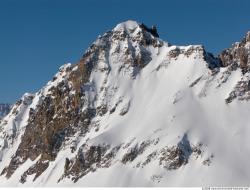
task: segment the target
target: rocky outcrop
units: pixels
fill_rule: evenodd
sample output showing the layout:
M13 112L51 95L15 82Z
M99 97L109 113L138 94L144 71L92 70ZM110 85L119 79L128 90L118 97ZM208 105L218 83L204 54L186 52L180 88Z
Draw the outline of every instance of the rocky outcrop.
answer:
M233 90L234 91L231 91L227 98L225 100L226 103L228 104L232 102L233 100L237 98L237 99L242 101L243 100L249 100L250 98L250 82L249 80L245 81L247 80L242 80L238 82L235 86Z
M151 28L148 28L145 24L141 23L143 24L140 24L140 27L144 30L145 30L150 33L155 37L159 38L159 34L158 34L156 26L153 25Z
M160 153L161 153L160 160L160 165L163 165L163 167L169 170L177 169L181 167L182 165L186 165L188 162L189 158L193 152L193 148L191 146L186 134L185 134L180 142L175 146L163 148Z
M250 64L250 32L247 32L247 33L243 39L239 42L234 43L232 47L224 50L218 55L218 59L220 60L221 67L226 67L226 70L223 75L223 82L227 82L226 81L233 71L240 69L243 77L237 83L232 90L228 95L225 101L228 105L230 103L235 99L237 99L241 101L244 100L249 100L250 98L249 78Z
M241 68L243 74L249 71L250 71L250 33L249 31L241 41L234 44L233 45L231 48L223 50L218 56L221 61L222 66L224 67L232 65L234 65L233 69L234 68L238 67Z
M71 178L75 183L77 180L85 175L90 172L94 172L97 168L104 167L104 165L110 160L104 159L108 156L104 154L106 153L109 147L107 146L100 146L102 145L97 146L93 146L83 145L79 150L75 158L71 160L67 159L65 161L65 166L64 175L59 180L59 181L65 177Z

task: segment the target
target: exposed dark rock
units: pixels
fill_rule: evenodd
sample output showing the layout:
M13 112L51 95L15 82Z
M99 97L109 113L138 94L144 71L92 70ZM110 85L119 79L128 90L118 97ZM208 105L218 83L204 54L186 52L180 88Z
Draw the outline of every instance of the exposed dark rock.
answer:
M128 150L128 151L123 157L121 161L124 165L125 164L128 162L132 162L136 157L137 159L137 156L142 154L149 145L153 143L153 141L144 141L146 142L142 142L139 146L138 144Z
M178 57L181 52L179 48L177 47L174 49L169 51L169 57L174 58Z
M70 165L71 163L69 158L66 158L65 161L64 172L68 171L70 167Z
M37 162L26 171L22 174L20 181L21 183L25 183L26 181L27 176L31 175L36 174L34 178L33 179L34 182L37 178L38 177L48 168L49 164L49 162L47 161L39 161Z
M214 157L213 153L212 155L211 155L206 159L202 162L203 165L210 166L212 162L212 160Z
M153 25L151 29L151 34L156 37L159 38L159 33L158 35L157 29L155 25Z
M111 108L109 113L111 114L115 112L116 108L117 107L112 107L114 108Z
M128 152L124 155L122 159L122 163L125 164L128 162L131 162L138 156L139 152L138 147L136 146L132 148L128 151L130 152Z
M239 81L234 88L232 92L231 91L229 95L225 100L225 102L228 104L232 102L233 100L237 98L239 100L249 100L250 98L250 82L248 81L247 81L241 80L243 81Z
M141 23L143 24L140 24L140 27L144 30L152 34L153 36L158 38L159 37L156 26L153 25L152 28L148 28L145 24Z
M155 151L153 152L148 155L146 160L142 163L142 167L146 166L148 164L158 156L158 153L159 152Z
M108 151L106 151L105 155L102 157L101 162L101 167L103 168L107 168L111 166L112 162L113 162L116 155L119 150L120 150L121 146L122 145L119 145L115 147Z
M230 66L228 65L236 64L237 66L237 67L241 68L243 74L244 74L250 70L250 50L248 45L247 47L247 43L249 43L249 32L248 32L245 37L241 40L241 42L233 44L233 45L231 48L223 50L218 56L220 60L223 67Z
M143 24L140 24L140 27L144 30L145 30L153 35L153 36L158 38L159 37L156 26L153 25L152 28L148 28L145 24L141 23Z
M59 179L59 181L64 178L66 177L70 177L75 182L80 178L85 175L89 172L94 171L98 168L102 167L102 163L103 164L105 165L108 161L109 162L113 155L111 154L115 154L115 151L110 151L113 152L108 155L105 156L105 154L109 148L110 147L106 145L102 146L91 146L83 145L79 150L75 159L73 160L66 160L65 165L64 175Z
M161 155L159 163L161 165L163 165L163 167L169 170L177 169L181 167L182 165L186 165L188 162L189 158L193 151L191 146L189 142L186 134L185 134L182 139L177 145L178 146L168 147L164 148L166 149L161 150Z
M201 80L202 76L198 78L193 82L188 86L192 88L193 87Z
M101 116L105 115L108 111L108 109L106 105L101 105L103 106L100 106L96 108L97 110L97 114Z

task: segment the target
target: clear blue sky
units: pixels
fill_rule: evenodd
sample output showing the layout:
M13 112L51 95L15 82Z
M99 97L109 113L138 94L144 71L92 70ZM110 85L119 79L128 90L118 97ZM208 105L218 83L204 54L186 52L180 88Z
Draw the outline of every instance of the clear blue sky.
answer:
M62 64L69 62L73 63L77 62L85 50L99 35L112 28L118 23L130 19L145 23L147 25L157 25L160 36L163 40L179 45L196 44L203 44L207 50L216 54L225 48L230 47L233 42L239 41L250 28L250 0L154 0L149 1L145 0L21 0L0 0L0 102L14 102L21 97L24 92L34 92L42 87L57 71Z

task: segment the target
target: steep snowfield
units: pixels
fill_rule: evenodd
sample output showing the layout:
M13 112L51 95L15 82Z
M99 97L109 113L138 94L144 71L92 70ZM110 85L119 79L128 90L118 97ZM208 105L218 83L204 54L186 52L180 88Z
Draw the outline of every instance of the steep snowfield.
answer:
M244 78L249 79L247 74L243 75L240 68L229 72L227 67L212 70L208 68L210 63L204 59L205 51L202 46L172 46L165 42L158 40L163 45L155 47L150 44L145 50L141 49L137 41L125 39L126 40L113 40L108 53L99 54L97 65L91 73L89 80L83 87L86 92L85 101L89 103L80 109L85 110L86 106L96 108L106 104L109 111L103 114L95 116L91 121L92 128L83 137L78 133L71 137L69 141L62 146L54 161L50 161L47 169L37 178L33 181L35 174L28 176L24 185L20 181L21 175L41 158L33 160L27 159L8 180L3 174L0 178L1 186L250 186L250 164L248 160L250 156L250 141L248 137L250 133L249 123L250 105L249 101L235 99L229 104L224 101L233 90L237 83ZM71 71L78 70L78 65L67 64L62 67L54 80L50 81L43 89L34 95L26 94L22 99L22 103L14 106L10 114L5 117L1 123L0 172L7 166L18 147L29 118L29 112L31 108L35 110L42 100L41 96L48 96L52 87L57 85L62 81L68 82L67 78ZM71 178L62 176L65 170L65 158L74 159L83 144L91 145L108 145L112 148L120 146L108 167L99 167L93 164L94 169L81 177L74 184ZM150 52L150 59L144 67L139 70L126 63L127 58L126 49L130 50L133 46L135 55L146 51ZM129 34L132 39L141 30L135 21L127 21L116 26L112 31L121 31ZM123 156L136 149L134 157L127 162ZM71 147L72 143L76 143L76 151L72 152ZM143 142L148 143L143 150L139 149ZM102 45L103 40L98 39L95 44ZM173 56L176 49L179 53ZM13 114L14 110L18 110L17 114ZM67 68L72 68L68 72ZM72 89L71 94L75 93Z

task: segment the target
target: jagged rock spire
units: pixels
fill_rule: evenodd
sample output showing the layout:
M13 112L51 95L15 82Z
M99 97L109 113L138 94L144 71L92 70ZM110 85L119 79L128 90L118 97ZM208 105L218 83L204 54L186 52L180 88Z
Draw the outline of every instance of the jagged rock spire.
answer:
M235 68L239 67L241 68L243 73L250 71L250 30L240 42L238 42L234 43L232 47L224 50L220 53L218 57L220 58L223 67L228 66L232 67L232 69L237 69Z

